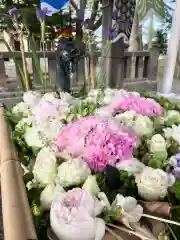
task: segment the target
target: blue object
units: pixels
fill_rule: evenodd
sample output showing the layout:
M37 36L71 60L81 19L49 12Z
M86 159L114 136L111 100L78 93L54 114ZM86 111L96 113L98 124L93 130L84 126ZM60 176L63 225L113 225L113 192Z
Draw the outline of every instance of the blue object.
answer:
M52 16L52 14L59 12L69 0L41 0L41 10L46 9L47 9L47 11L46 15L51 16Z

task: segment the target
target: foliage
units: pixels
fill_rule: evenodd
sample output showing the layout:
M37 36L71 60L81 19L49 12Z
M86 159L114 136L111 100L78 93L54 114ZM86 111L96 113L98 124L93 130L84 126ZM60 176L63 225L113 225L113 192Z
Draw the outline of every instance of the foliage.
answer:
M176 197L180 202L180 180L177 180L175 184L175 189Z
M165 32L162 31L164 30L157 30L156 35L156 46L159 50L160 54L165 55L167 51L167 33Z
M13 7L15 7L18 9L20 9L22 14L21 19L22 21L27 23L27 26L30 31L35 37L35 38L39 38L40 34L40 24L36 16L36 7L39 7L39 1L35 0L26 0L19 2L11 0L12 1L3 1L2 5L4 6L0 8L0 12L6 12ZM50 17L46 17L46 30L47 36L51 38L51 39L55 37L56 33L55 32L55 27L59 28L60 27L65 27L65 26L70 24L70 17L68 12L66 12L62 11L62 12L54 14L54 15ZM7 29L12 30L14 30L12 23L9 18L4 18L3 20L5 25L7 25ZM15 31L14 34L16 35Z

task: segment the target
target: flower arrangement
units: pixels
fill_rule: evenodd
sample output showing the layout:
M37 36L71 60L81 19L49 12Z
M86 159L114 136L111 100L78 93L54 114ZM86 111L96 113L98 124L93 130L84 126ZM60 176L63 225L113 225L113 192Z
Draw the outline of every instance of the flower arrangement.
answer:
M179 136L180 122L180 112L179 103L171 102L166 99L158 99L153 96L120 90L105 89L102 91L97 89L91 91L86 98L82 99L75 98L66 93L60 93L60 97L53 93L48 93L43 96L36 92L29 91L24 94L23 101L7 111L6 116L13 128L13 138L19 153L22 157L22 166L24 170L24 180L38 236L38 239L48 239L50 230L59 240L104 240L104 235L125 240L130 238L138 240L175 240L180 239L179 229L180 225L180 140Z

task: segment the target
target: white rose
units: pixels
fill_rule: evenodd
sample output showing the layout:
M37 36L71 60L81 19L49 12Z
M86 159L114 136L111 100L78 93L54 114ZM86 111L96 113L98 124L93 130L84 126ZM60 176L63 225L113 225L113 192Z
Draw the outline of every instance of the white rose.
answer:
M154 169L150 167L145 167L141 173L137 175L136 176L136 181L139 195L146 200L151 201L155 201L160 199L164 199L167 193L167 191L168 187L173 185L175 180L173 176L171 175L169 175L162 170L160 169Z
M163 129L165 136L166 139L168 139L172 137L172 138L180 144L180 125L176 126L177 125L173 125L172 128L169 128Z
M133 111L125 111L124 113L118 114L116 115L115 119L119 122L128 127L132 128L133 126L134 121L135 119L136 113Z
M117 194L116 198L112 204L112 210L118 208L122 209L121 210L120 221L127 227L132 229L131 224L139 222L143 213L143 208L138 204L136 199L132 197L124 197L120 194Z
M31 112L27 104L23 102L21 102L17 104L12 108L12 112L15 116L19 116L20 115L25 117L30 115L31 113Z
M39 127L39 131L40 130L42 134L45 138L50 143L54 140L59 133L63 126L63 125L59 120L55 119L51 121L46 121L42 123Z
M162 151L166 151L166 142L164 138L159 134L155 134L148 143L149 143L149 149L152 153Z
M166 116L168 121L170 119L175 119L179 120L180 118L180 113L178 111L174 110L168 110Z
M100 191L100 189L98 185L96 180L96 176L94 176L90 175L90 177L89 175L82 187L82 189L83 189L91 194L91 195L96 196L97 196Z
M119 170L123 170L128 172L131 176L132 174L135 175L141 173L145 167L145 165L137 159L136 158L132 158L132 160L131 161L127 161L128 163L128 165L127 166L123 164L120 164L122 163L116 165L116 166Z
M63 101L60 99L55 98L50 100L45 99L41 99L41 100L37 106L36 106L32 109L33 121L37 124L42 124L42 122L46 121L50 121L54 119L60 120L61 119L66 116L66 115L69 110L69 105L68 103Z
M56 98L58 98L58 96L56 92L47 92L49 93L45 93L42 97L41 100L45 100L52 101Z
M62 163L58 168L58 173L56 179L56 183L61 185L63 187L67 187L75 185L78 185L85 182L87 178L91 173L91 172L87 164L81 159L72 159L74 160L69 160L65 162Z
M30 128L26 129L24 138L28 146L30 146L36 148L41 148L48 145L49 146L54 140L62 128L63 126L63 124L58 120L55 119L51 121L45 121L40 124L35 125Z
M24 130L27 128L31 128L30 127L32 123L32 116L30 116L26 118L22 118L15 127L16 130L21 130L19 131Z
M36 160L33 170L34 177L41 185L45 186L50 183L54 182L55 178L57 174L57 169L56 158L53 152L48 148L43 148L38 154Z
M36 106L39 102L41 98L41 94L35 91L27 91L29 92L25 92L23 96L23 99L24 101L31 109Z
M153 123L149 117L140 115L137 114L134 122L133 125L132 129L140 136L147 135L151 134L153 131Z
M41 193L40 198L41 205L44 210L50 210L51 205L53 200L61 193L64 193L65 191L60 185L56 185L53 183L51 183L47 185Z
M153 123L149 117L136 114L134 111L124 111L126 112L116 115L115 119L122 124L127 127L131 129L135 132L140 136L147 135L151 134L153 131Z
M29 147L40 148L44 147L45 146L45 142L42 138L41 134L40 133L40 129L38 127L34 126L29 128L26 128L25 132L24 137L26 143Z

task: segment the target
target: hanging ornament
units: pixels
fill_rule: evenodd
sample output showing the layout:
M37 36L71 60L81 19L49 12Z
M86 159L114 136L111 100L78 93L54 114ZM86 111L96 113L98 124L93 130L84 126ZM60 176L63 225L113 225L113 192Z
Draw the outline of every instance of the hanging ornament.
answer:
M114 0L114 4L113 8L112 17L113 22L112 23L112 27L109 31L109 36L113 43L117 42L120 38L123 38L125 43L129 44L128 43L128 41L130 37L133 21L135 10L136 4L136 0Z
M149 16L150 15L154 14L155 15L159 18L162 19L164 18L164 4L163 0L137 0L137 6L139 18L140 21L146 20Z
M59 12L64 6L68 1L69 0L42 0L40 1L41 9L41 10L46 9L46 13L47 11L46 15L48 16L52 16L52 14Z

